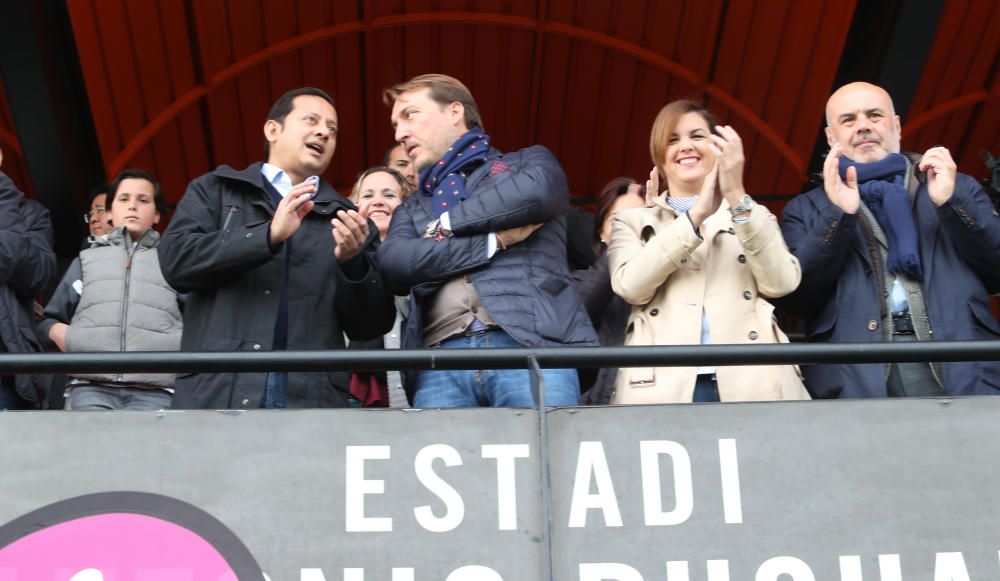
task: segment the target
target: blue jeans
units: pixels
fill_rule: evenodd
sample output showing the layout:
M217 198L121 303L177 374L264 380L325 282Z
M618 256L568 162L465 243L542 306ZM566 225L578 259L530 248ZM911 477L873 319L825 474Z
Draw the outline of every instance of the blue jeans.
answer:
M504 370L420 370L416 376L416 387L413 404L417 408L498 407L533 407L537 404L532 397L530 372L526 369ZM579 382L575 369L543 369L546 406L574 406L579 404ZM502 330L492 330L482 333L448 339L435 348L444 349L516 348L522 346Z
M76 411L102 411L135 410L152 411L171 408L172 393L160 389L153 389L129 387L110 387L91 385L77 385L70 390L70 409Z

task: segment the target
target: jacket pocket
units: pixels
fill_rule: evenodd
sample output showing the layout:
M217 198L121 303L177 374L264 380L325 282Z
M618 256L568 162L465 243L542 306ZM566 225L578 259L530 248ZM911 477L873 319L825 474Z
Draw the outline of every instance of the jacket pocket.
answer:
M627 326L624 345L654 345L651 330L643 312L641 314L633 315ZM634 388L653 387L656 382L656 367L629 367L621 369L619 373L627 379L629 387Z

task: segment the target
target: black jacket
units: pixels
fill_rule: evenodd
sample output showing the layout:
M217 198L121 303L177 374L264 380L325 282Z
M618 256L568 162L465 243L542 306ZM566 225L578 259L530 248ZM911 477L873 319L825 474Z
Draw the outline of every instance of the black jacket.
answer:
M355 208L323 180L314 206L292 238L273 252L266 237L276 207L264 187L260 162L239 171L225 165L191 182L159 246L160 263L166 281L180 292L189 292L184 313L183 351L259 351L272 349L283 278L285 255L291 245L288 279L289 287L287 350L344 349L344 332L353 339L365 340L381 336L392 327L395 314L392 295L386 291L372 263L372 251L363 252L342 266L336 261L330 221L337 209ZM175 408L227 409L259 407L264 392L266 373L207 373L178 376L173 404ZM341 407L346 405L350 374L343 372L289 373L288 407ZM370 223L369 249L377 240L377 229ZM356 276L350 278L342 271L349 268Z
M48 210L39 203L26 199L5 173L0 172L0 333L1 351L14 352L38 352L41 346L36 334L33 307L34 299L50 285L56 274L56 258L52 247L53 233ZM15 383L18 393L24 399L37 402L39 398L30 376L16 376Z

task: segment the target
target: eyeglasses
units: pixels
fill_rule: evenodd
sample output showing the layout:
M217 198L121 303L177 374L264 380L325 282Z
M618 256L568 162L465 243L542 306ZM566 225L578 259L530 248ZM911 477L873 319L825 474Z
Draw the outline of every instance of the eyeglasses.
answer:
M99 219L108 213L107 209L100 208L91 212L87 212L83 214L83 222L89 225L91 218L95 216Z

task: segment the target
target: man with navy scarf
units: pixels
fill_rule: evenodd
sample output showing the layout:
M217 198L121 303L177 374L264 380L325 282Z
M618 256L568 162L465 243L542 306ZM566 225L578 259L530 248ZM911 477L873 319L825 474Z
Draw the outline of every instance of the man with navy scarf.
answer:
M403 348L469 349L497 347L543 347L567 345L597 345L597 338L569 274L566 259L566 211L569 201L566 176L550 151L539 145L505 155L495 149L484 130L475 101L467 88L458 80L444 75L423 75L385 90L384 101L392 106L391 121L396 137L419 172L419 189L396 210L387 236L379 250L379 271L394 294L411 296L411 312L403 338ZM505 370L422 370L407 379L408 396L415 407L531 407L539 403L533 400L527 369ZM574 369L545 369L543 374L547 406L577 405L580 386Z
M781 226L785 240L801 264L803 275L799 289L779 304L805 317L810 342L893 342L1000 339L1000 327L990 311L988 294L1000 291L1000 218L976 179L960 173L946 147L933 147L920 156L900 153L901 125L888 92L876 86L858 82L842 86L828 99L826 136L831 149L823 168L824 185L793 199L783 211ZM1000 394L1000 362L913 363L816 365L805 367L806 385L815 397L837 398Z

